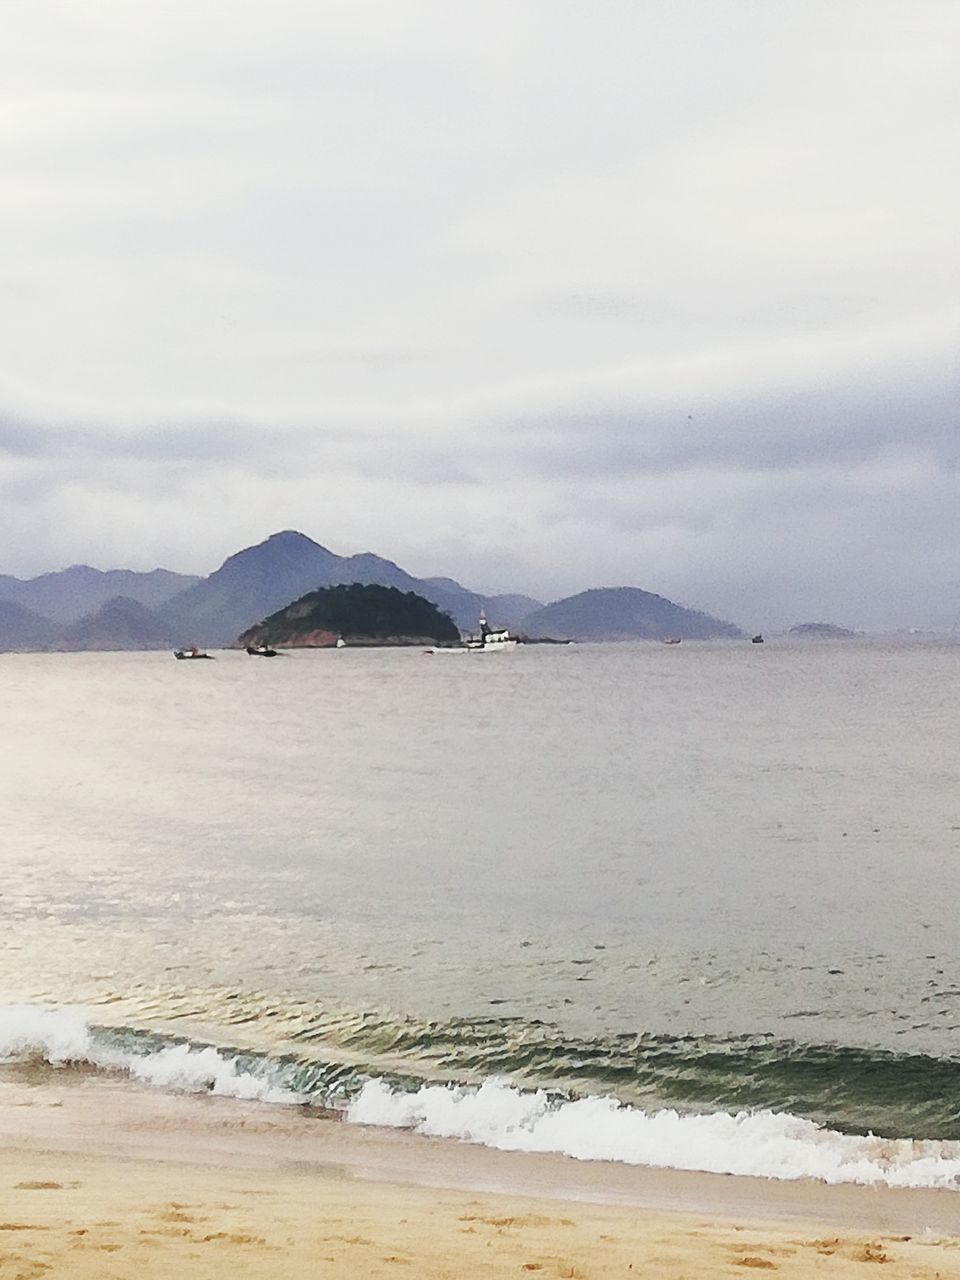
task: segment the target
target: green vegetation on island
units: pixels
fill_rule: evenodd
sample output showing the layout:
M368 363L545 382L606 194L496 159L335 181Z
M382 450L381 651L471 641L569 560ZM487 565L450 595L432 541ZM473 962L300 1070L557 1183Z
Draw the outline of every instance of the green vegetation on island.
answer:
M412 591L436 605L464 629L472 628L482 608L503 625L518 629L523 616L539 603L521 596L487 597L468 590L450 578L416 579L391 560L369 553L341 557L298 531L285 530L230 556L216 571L175 597L161 610L168 629L201 645L230 645L238 633L309 592L322 587L360 583L394 587L403 592Z
M380 585L355 583L321 588L299 598L241 634L237 640L240 646L303 647L331 647L341 638L348 645L409 645L458 641L460 634L454 622L431 602L418 594Z

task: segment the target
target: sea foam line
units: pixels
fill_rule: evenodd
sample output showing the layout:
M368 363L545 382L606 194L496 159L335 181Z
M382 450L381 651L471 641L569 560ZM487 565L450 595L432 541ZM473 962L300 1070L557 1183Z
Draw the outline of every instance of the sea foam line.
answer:
M243 1068L238 1056L226 1054L211 1046L198 1047L183 1043L170 1044L151 1052L139 1053L126 1050L100 1038L80 1012L68 1009L46 1009L28 1005L0 1007L0 1062L44 1061L53 1066L86 1065L108 1072L123 1072L148 1087L184 1092L205 1092L224 1097L281 1104L296 1104L305 1100L277 1079L279 1072L265 1059L263 1075Z
M477 1087L425 1085L412 1092L396 1089L382 1079L367 1080L346 1108L345 1120L358 1124L410 1129L427 1135L457 1139L502 1150L563 1154L576 1159L783 1179L814 1178L825 1182L960 1189L960 1143L841 1134L803 1118L775 1111L682 1115L671 1109L649 1112L600 1095L565 1102L540 1091L521 1090L504 1081L489 1080ZM0 1007L0 1062L44 1061L55 1067L78 1063L111 1072L125 1072L148 1087L183 1092L201 1092L267 1103L297 1104L312 1101L309 1095L291 1088L283 1065L263 1058L259 1070L249 1071L250 1058L179 1042L141 1053L122 1048L95 1032L79 1011L22 1006Z
M522 1091L502 1081L487 1081L477 1088L425 1085L413 1093L398 1091L377 1078L366 1083L348 1108L347 1119L355 1123L408 1128L427 1135L455 1138L502 1150L563 1154L577 1159L792 1180L810 1177L829 1183L885 1184L894 1187L934 1187L960 1189L960 1143L844 1135L797 1116L769 1111L682 1115L671 1109L647 1112L604 1096L559 1103L542 1091Z

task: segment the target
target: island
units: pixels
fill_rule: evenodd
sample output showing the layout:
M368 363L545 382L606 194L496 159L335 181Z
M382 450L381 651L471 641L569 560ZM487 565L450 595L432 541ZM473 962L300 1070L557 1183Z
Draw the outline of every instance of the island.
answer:
M738 627L697 610L690 609L658 595L634 587L591 589L555 602L531 613L524 620L523 629L530 637L545 636L577 641L680 640L736 639L743 636Z
M355 583L319 588L299 598L243 632L236 641L239 647L306 648L393 646L454 643L460 640L459 630L449 616L428 600L414 592L381 585Z
M838 639L855 637L856 632L834 624L822 622L810 622L791 627L787 634L793 636L803 638L827 638Z

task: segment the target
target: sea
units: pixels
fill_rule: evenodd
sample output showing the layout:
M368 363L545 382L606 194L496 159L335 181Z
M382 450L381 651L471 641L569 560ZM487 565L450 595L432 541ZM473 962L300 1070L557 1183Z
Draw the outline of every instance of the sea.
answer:
M564 1153L572 1158L761 1176L960 1188L960 639L901 636L823 641L531 646L504 653L428 655L417 649L296 651L268 660L226 650L208 662L176 662L170 653L0 655L0 1081L28 1071L37 1088L56 1089L75 1074L127 1078L135 1088L210 1093L504 1149Z

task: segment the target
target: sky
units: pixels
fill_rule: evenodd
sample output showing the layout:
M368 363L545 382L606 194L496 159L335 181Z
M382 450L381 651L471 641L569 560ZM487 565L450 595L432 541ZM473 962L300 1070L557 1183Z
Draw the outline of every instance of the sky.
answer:
M73 563L207 573L238 548L294 527L344 555L372 549L418 575L447 574L480 591L524 591L546 601L594 586L636 585L753 628L824 619L865 629L960 624L960 232L960 3L942 0L451 0L7 0L0 58L0 571L24 577Z

